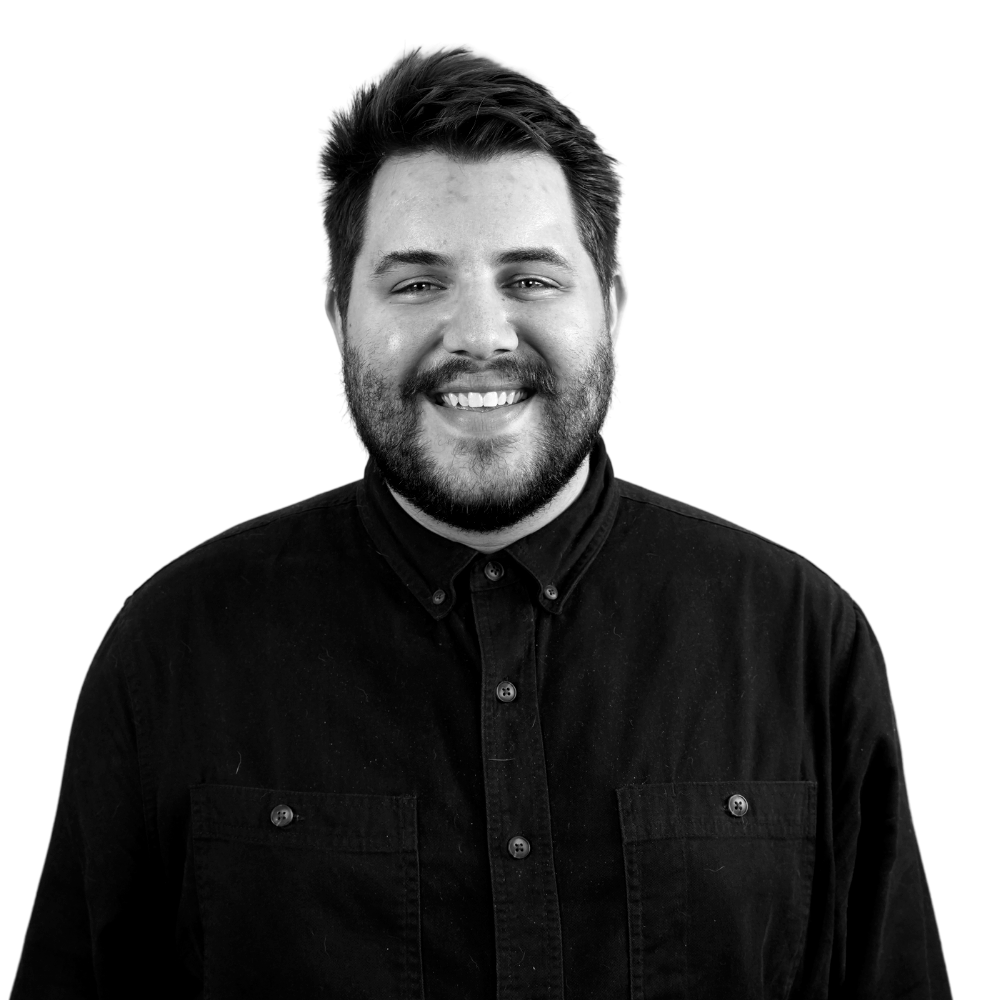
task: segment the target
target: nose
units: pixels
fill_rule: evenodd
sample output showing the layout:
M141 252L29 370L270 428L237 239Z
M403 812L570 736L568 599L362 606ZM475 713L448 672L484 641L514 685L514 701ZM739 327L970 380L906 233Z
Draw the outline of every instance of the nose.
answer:
M518 345L518 336L508 314L507 303L498 289L481 287L465 289L459 300L458 307L448 319L445 327L442 344L446 351L480 360L487 360L497 354L515 350Z

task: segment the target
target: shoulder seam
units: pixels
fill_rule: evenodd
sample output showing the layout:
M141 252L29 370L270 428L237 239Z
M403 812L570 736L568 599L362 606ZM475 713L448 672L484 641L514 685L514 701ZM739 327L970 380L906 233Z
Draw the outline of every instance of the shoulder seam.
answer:
M621 490L621 495L626 499L658 508L678 515L706 523L728 528L769 541L751 531L733 523L706 513L697 513L693 511L683 510L673 505L665 498L660 502L631 494L625 490ZM630 487L634 484L620 483L620 486Z
M284 519L317 512L354 503L356 498L356 490L350 488L357 484L351 483L330 492L344 491L344 495L336 499L328 498L328 494L321 494L325 499L314 503L310 499L252 519L248 522L225 530L195 545L162 566L139 586L126 601L126 605L135 595L172 566L184 559L212 545L268 526Z
M679 509L668 502L659 502L655 500L633 495L620 487L630 487L634 484L619 481L621 495L623 499L651 506L682 517L734 531L759 540L800 560L810 566L839 591L849 598L847 592L827 573L809 559L797 552L764 536L735 524L713 516Z
M335 500L325 500L321 503L310 505L310 501L305 501L306 506L293 505L289 508L284 508L270 514L262 515L243 525L239 525L224 531L204 541L189 551L194 551L217 540L233 537L261 528L281 520L300 515L314 512L352 503L355 499L353 492Z

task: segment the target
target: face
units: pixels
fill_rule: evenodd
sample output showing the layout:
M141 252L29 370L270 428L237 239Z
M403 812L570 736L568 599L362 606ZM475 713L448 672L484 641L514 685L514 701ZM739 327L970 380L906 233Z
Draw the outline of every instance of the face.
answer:
M580 240L571 195L559 164L546 154L507 155L476 163L460 162L438 152L392 158L377 172L370 196L364 241L356 262L346 318L339 315L331 299L328 306L343 356L347 401L360 434L390 486L431 516L462 529L486 531L507 527L543 507L566 484L591 450L607 410L613 379L612 341L616 333L621 285L617 280L607 310L594 265Z

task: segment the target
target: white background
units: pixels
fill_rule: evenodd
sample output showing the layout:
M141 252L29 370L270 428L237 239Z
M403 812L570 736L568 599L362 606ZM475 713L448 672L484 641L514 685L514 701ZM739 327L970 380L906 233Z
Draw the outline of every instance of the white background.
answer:
M995 979L997 872L997 398L1000 33L993 3L480 5L444 3L34 3L10 4L0 26L2 331L3 524L0 749L3 795L0 990L11 984L51 826L69 726L82 677L104 631L128 594L169 559L230 525L361 476L363 455L346 417L335 346L323 313L325 257L317 160L329 114L408 47L467 44L549 84L620 161L624 185L622 254L631 295L619 349L620 379L605 439L619 475L736 521L805 554L851 591L873 623L886 653L906 762L911 802L956 996L984 996Z

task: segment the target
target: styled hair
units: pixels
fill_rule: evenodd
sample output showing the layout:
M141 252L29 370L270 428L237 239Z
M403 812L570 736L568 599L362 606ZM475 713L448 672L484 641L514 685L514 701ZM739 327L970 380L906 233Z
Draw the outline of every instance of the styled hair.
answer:
M377 171L387 157L435 150L462 161L483 161L503 154L539 151L549 154L561 165L574 204L580 238L595 267L607 303L617 266L616 257L620 184L614 169L615 160L602 150L595 137L566 106L557 101L546 88L523 75L462 48L421 55L419 48L398 60L378 82L359 88L349 109L334 115L321 159L322 174L328 185L324 206L324 223L329 245L329 280L339 312L346 318L354 266L363 242L369 194Z

